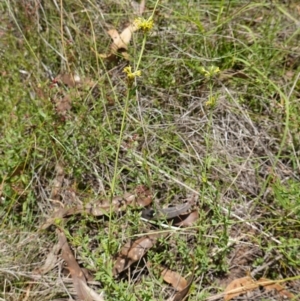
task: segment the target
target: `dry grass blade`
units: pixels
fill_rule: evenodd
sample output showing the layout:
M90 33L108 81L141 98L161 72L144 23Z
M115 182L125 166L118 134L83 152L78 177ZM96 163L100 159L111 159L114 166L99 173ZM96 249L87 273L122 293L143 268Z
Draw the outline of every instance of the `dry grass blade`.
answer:
M97 293L87 286L85 277L72 252L66 238L65 234L61 231L57 230L58 234L59 242L62 246L62 252L61 256L66 263L72 277L73 282L75 290L77 294L77 299L83 301L90 301L94 300L99 301L104 301L103 297Z

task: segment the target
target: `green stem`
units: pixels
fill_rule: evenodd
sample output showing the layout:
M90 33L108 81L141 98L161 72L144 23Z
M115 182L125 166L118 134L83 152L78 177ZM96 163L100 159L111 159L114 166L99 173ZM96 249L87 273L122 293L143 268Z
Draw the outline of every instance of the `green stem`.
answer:
M114 172L111 184L111 200L110 204L109 221L109 230L108 237L109 237L108 244L111 240L112 236L112 231L111 222L112 218L113 210L112 200L114 195L115 190L117 181L117 178L119 174L118 170L118 166L120 150L126 124L127 114L129 107L129 102L132 89L132 87L128 85L127 92L125 100L125 107L124 107L122 119L120 132L117 145L117 149L115 158L114 167ZM147 34L144 34L143 43L142 41L142 46L137 64L135 70L136 71L137 71L141 63L141 62L145 48ZM110 246L108 246L108 250L111 250Z

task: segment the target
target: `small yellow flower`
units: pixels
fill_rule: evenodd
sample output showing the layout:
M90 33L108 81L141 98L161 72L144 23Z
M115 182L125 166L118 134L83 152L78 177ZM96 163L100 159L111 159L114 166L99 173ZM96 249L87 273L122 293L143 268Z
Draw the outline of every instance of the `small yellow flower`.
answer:
M202 67L201 66L200 71L206 78L210 79L214 77L216 75L220 73L220 71L219 67L213 66L211 66L207 68Z
M147 20L143 18L139 17L134 20L134 24L136 25L138 29L140 29L145 33L149 32L153 27L154 23L152 17L151 17Z
M141 76L141 72L142 71L138 70L134 72L132 72L131 67L132 66L128 66L124 68L123 71L123 72L127 74L127 76L128 80L132 81L135 77Z
M216 103L217 97L215 96L210 95L208 98L208 101L205 102L205 105L208 107L214 107Z

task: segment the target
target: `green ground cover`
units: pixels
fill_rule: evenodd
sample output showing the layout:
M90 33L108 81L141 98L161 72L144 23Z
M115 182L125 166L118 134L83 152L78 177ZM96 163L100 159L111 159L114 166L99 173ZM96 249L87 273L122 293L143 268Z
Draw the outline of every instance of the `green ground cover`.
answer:
M294 295L290 300L298 300L300 295L300 130L300 7L297 1L162 1L147 0L141 17L154 22L150 31L136 30L122 49L113 48L109 31L115 29L120 33L140 17L137 3L125 0L79 1L5 0L0 3L0 92L0 226L0 300L74 300L79 293L59 251L53 258L46 273L40 271L61 234L65 235L80 268L85 268L91 275L89 286L99 293L104 292L104 300L183 300L163 278L161 268L168 268L186 279L193 278L189 292L189 300L224 300L223 292L231 281L249 275L256 279L264 277L278 282ZM141 205L156 211L188 203L192 204L187 213L194 212L196 217L189 225L181 227L172 219L161 218L152 223L141 217L142 208L127 203L134 198ZM114 273L114 266L124 245L150 233L158 235L157 240L136 261L119 273ZM271 296L261 290L248 292L248 299L230 300L283 300L279 292ZM129 65L132 72L124 72ZM95 214L97 203L101 208Z

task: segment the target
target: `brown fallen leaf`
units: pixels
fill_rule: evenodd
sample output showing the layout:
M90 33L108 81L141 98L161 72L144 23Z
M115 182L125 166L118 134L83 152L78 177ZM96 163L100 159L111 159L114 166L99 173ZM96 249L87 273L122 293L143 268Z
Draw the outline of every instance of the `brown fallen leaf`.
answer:
M247 276L245 277L233 280L226 288L224 292L225 293L224 297L224 301L228 301L240 295L241 294L245 293L250 290L256 289L258 286L256 282L249 276Z
M180 291L179 291L173 296L168 299L168 301L180 301L187 300L188 298L188 293L193 282L194 277L194 273L193 275L191 275L187 281L187 286Z
M175 224L178 226L187 227L193 226L192 225L199 219L199 215L198 211L192 211L185 219Z
M285 297L291 299L295 296L289 292L284 289L278 282L264 278L262 278L257 281L255 281L252 277L248 276L245 277L233 280L226 288L224 292L224 301L228 301L236 297L244 294L248 292L256 289L260 287L264 287L266 290L270 290L275 289L280 295Z
M68 94L63 92L63 93L57 92L51 99L52 103L54 104L55 110L55 111L62 121L64 121L69 118L68 114L72 107L72 103L71 96Z
M154 246L158 239L166 236L166 233L155 233L149 234L144 236L133 242L127 242L121 249L118 255L115 263L113 269L113 275L115 276L119 274L130 267L134 262L136 262L142 258L150 248Z
M75 75L71 74L63 73L65 74L60 74L54 78L54 83L61 83L69 87L74 87L82 83L82 80L79 75L73 74Z
M186 288L187 284L187 282L185 278L184 278L178 273L169 269L165 268L161 273L161 275L164 281L172 285L173 288L178 291L181 291Z
M103 297L97 293L92 289L88 287L84 274L81 269L76 260L70 248L65 235L63 231L57 230L59 242L62 246L62 251L61 256L66 263L69 271L71 275L73 282L74 288L77 294L77 300L84 301L104 301Z
M108 30L108 34L109 34L113 41L113 42L110 47L110 53L108 54L100 54L98 55L102 58L109 59L114 59L117 55L120 52L124 59L129 60L129 55L127 52L128 47L127 47L131 39L134 32L138 30L138 27L134 22L128 26L119 34L117 30L115 29Z
M276 290L280 296L284 297L286 299L290 299L294 298L294 295L288 291L281 285L277 282L266 278L261 278L256 282L260 285L258 286L263 286L267 291L272 290Z
M150 190L150 189L143 185L139 185L135 188L134 192L136 196L136 204L142 207L145 207L151 204L152 202L152 194Z
M7 175L4 175L4 176L0 185L0 196L1 198L3 193L4 187L4 185Z

